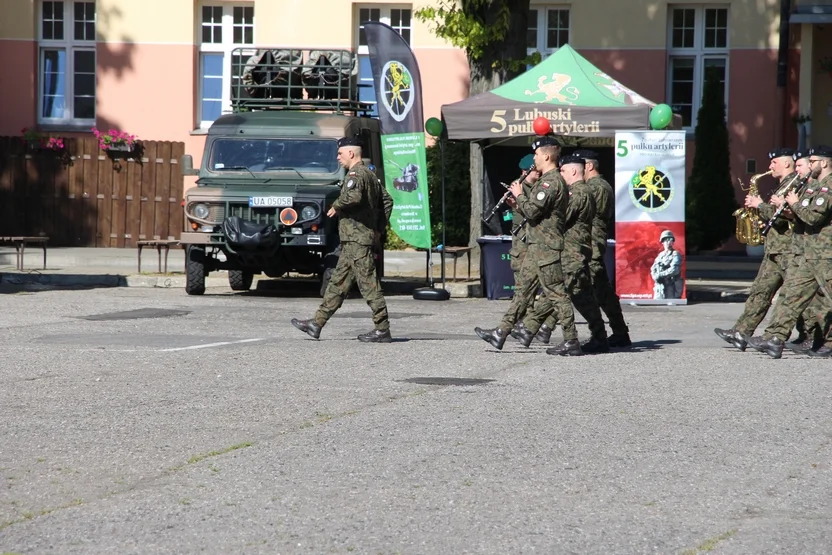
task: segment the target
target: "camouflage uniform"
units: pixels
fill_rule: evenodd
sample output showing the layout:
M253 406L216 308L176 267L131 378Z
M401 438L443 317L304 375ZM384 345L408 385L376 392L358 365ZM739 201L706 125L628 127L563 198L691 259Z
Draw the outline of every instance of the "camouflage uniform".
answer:
M605 342L607 337L604 322L593 290L589 269L589 264L593 251L592 230L595 213L595 202L591 186L583 181L578 181L568 186L569 196L565 220L564 246L562 264L566 291L578 312L587 320L592 338ZM560 315L548 298L543 298L526 317L523 322L524 327L534 334L539 330L543 321L552 329L560 320Z
M376 330L385 331L389 330L388 312L376 271L373 251L377 233L382 233L392 211L393 203L392 198L376 177L362 161L351 168L341 186L340 195L332 205L339 215L339 233L341 245L341 252L320 306L312 319L321 328L340 307L355 282L371 309Z
M775 308L770 325L765 330L765 338L775 337L782 341L788 339L799 316L808 307L818 291L822 290L826 295L824 299L827 313L832 307L829 294L832 290L832 175L828 175L820 182L814 185L812 194L790 207L796 217L801 219L806 224L804 236L804 263L794 266L788 277L784 289L783 297Z
M522 280L520 289L515 288L515 299L519 302L531 303L538 287L542 286L545 300L553 309L562 328L564 342L577 339L578 335L574 320L574 314L570 300L565 288L562 265L562 254L565 248L564 237L564 229L568 198L565 185L557 169L553 169L543 175L531 187L528 193L524 192L517 200L519 212L529 219L527 225L528 251L521 265ZM503 334L507 334L516 323L510 310L499 326Z
M788 221L783 218L779 218L769 231L765 241L764 256L756 277L751 287L743 312L734 325L734 329L744 336L751 336L764 318L770 307L774 296L783 284L786 278L786 272L791 260L792 242L792 235ZM760 219L767 222L773 215L776 209L772 204L764 203L759 206ZM780 181L780 185L791 180L798 174L791 173Z
M526 224L512 237L512 246L509 252L511 268L514 274L514 293L508 309L501 323L501 330L506 326L511 327L522 318L533 299L536 289L531 292L532 298L524 297L525 288L522 284L535 279L536 274L532 266L524 267L523 265L528 249L526 234ZM517 206L512 211L512 220L518 224L525 218ZM523 195L529 195L532 187L523 180Z

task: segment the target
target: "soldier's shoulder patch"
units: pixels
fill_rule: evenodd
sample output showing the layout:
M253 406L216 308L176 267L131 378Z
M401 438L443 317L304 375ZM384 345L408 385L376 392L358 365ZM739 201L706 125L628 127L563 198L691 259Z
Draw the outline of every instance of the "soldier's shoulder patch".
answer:
M551 184L544 182L540 185L544 188L549 188Z
M348 175L353 176L357 175L358 174L354 171L350 171Z
M826 187L822 187L821 190L821 192L828 192L829 189Z
M814 191L813 189L807 189L806 192L807 194L811 194L815 192ZM823 189L822 190L823 192Z
M354 188L356 183L354 179L349 179L346 184L346 187L350 189Z
M537 200L543 200L545 197L545 193L542 191L540 191L536 196Z
M807 207L809 204L809 199L804 199L801 203L801 204L803 207Z
M816 204L819 206L823 205L824 203L824 197L820 197L816 200Z

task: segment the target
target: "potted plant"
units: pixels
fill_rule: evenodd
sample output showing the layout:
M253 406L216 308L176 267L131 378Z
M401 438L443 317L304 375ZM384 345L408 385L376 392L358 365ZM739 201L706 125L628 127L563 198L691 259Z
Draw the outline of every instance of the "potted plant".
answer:
M137 141L136 136L114 129L110 129L106 132L102 132L93 127L92 131L99 143L100 148L106 152L131 152L135 150Z
M41 151L48 150L58 152L62 152L65 147L63 139L58 137L51 137L46 134L37 131L33 129L23 128L21 132L28 149L35 151Z

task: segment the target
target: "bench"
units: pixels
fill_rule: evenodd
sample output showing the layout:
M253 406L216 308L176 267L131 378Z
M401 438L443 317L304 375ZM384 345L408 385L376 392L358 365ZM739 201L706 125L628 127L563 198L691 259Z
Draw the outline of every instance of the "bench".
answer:
M158 255L158 272L167 274L167 268L169 249L172 247L179 246L179 241L175 240L140 240L136 243L138 251L138 272L141 273L141 255L143 247L155 247ZM164 249L164 270L163 272L162 253Z
M445 254L453 257L453 280L456 281L456 273L457 259L463 255L467 255L468 271L468 279L471 280L471 262L470 253L474 247L468 246L449 246L442 249L434 248L430 249L432 253L442 253L444 249Z
M46 270L47 252L47 243L50 237L45 237L39 236L35 237L19 236L0 236L0 244L9 244L14 246L16 250L16 270L23 270L24 256L26 246L30 244L40 244L43 250L43 269Z

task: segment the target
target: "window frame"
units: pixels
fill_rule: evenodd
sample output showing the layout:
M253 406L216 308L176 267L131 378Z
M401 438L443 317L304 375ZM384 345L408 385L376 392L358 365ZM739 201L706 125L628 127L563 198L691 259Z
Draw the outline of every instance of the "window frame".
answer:
M354 10L354 37L355 51L358 58L359 72L357 82L359 86L359 97L360 99L362 89L367 87L361 83L367 81L361 77L361 70L362 60L367 61L369 55L368 46L360 44L360 34L362 23L359 12L363 9L375 9L379 10L379 21L393 27L392 22L392 10L410 10L410 27L399 26L393 28L401 33L401 29L406 28L410 30L410 35L408 43L412 49L414 36L413 30L414 17L413 10L413 4L400 3L378 4L372 4L358 3L353 6ZM370 115L376 119L378 115L377 101L375 97L374 87L372 100L362 101L373 106Z
M220 115L231 113L231 90L233 79L231 73L231 54L233 49L243 47L251 47L253 52L256 43L256 29L257 15L254 1L244 2L232 2L225 0L203 0L198 3L196 20L197 34L197 98L196 117L198 129L207 129L216 121L204 119L203 108L205 75L204 70L205 54L223 54L222 61L220 111ZM222 8L220 19L220 27L222 35L221 43L204 43L202 37L202 30L205 25L203 19L203 11L205 7L216 8ZM234 8L252 8L251 33L251 43L234 43L234 27L243 27L242 38L245 42L245 28L250 25L244 21L241 25L234 24Z
M567 4L547 3L536 3L532 2L528 9L537 11L536 32L536 47L532 48L527 46L527 54L531 55L535 52L540 52L543 59L556 52L561 47L551 48L546 47L548 35L548 15L549 11L566 11L569 17L569 24L566 29L567 35L566 45L570 42L572 35L572 30L573 20L571 12L571 5ZM530 28L530 26L527 30L527 35Z
M40 0L37 4L37 78L36 82L37 108L37 125L56 126L67 126L85 128L96 126L97 113L97 64L98 22L96 4L93 0L78 0L82 4L93 4L93 36L92 40L76 39L74 35L75 13L75 0ZM44 72L46 68L45 51L63 51L66 59L64 71L64 99L65 105L63 117L46 117L43 112L45 104L44 86L45 86ZM93 95L93 118L75 118L75 52L92 52L94 68ZM47 39L43 37L45 1L63 4L63 39Z
M693 59L694 63L693 72L693 94L691 102L691 120L689 125L682 127L687 132L692 134L698 122L698 113L701 106L704 89L705 73L705 65L708 60L724 60L725 70L724 88L723 93L727 122L730 84L730 31L731 17L730 4L672 4L668 6L667 27L667 65L666 96L668 104L673 106L673 68L674 60L683 59ZM677 9L694 10L694 43L692 47L673 47L673 22L674 14ZM726 10L726 34L724 47L705 47L706 26L706 10Z

